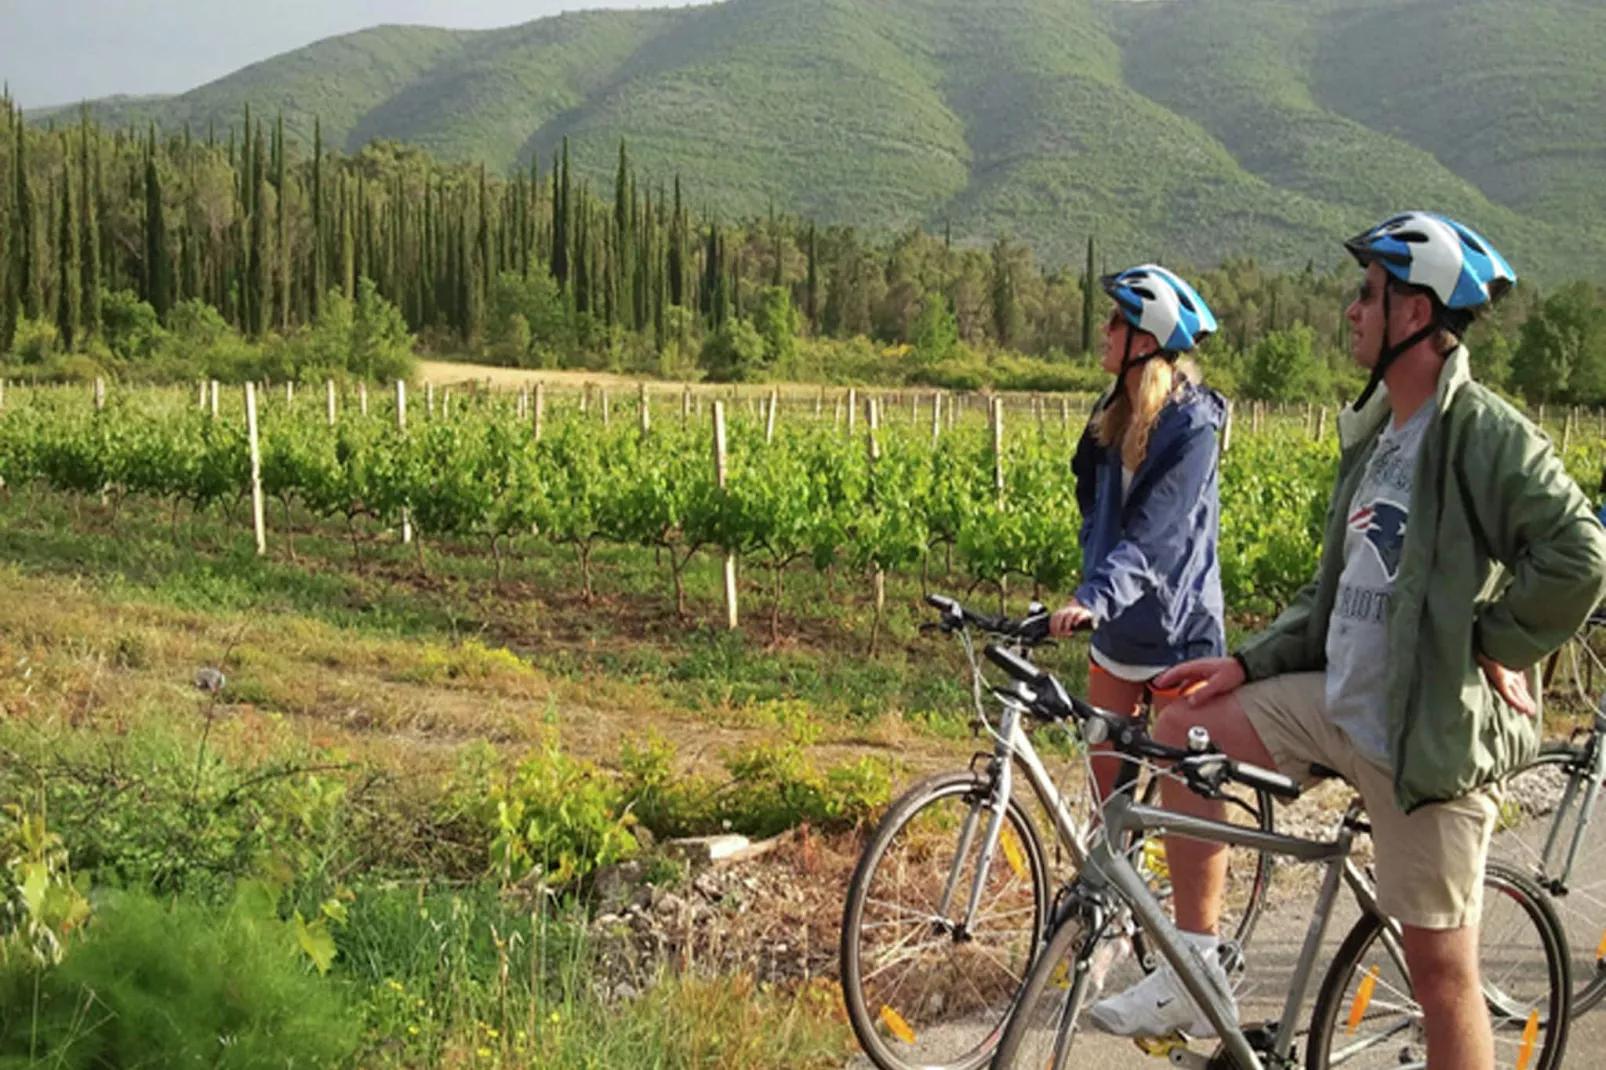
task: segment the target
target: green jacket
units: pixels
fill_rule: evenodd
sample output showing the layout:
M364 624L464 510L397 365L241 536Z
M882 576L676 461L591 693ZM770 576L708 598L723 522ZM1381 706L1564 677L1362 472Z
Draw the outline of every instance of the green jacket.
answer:
M1416 464L1409 521L1389 612L1390 647L1400 653L1387 666L1388 717L1397 800L1407 812L1424 804L1459 797L1515 769L1535 753L1539 735L1535 720L1512 709L1489 688L1475 656L1480 652L1510 668L1527 671L1572 636L1606 591L1606 532L1544 435L1506 402L1470 379L1467 352L1460 347L1446 361ZM1347 409L1340 414L1341 463L1328 513L1318 573L1268 630L1250 640L1239 652L1250 679L1324 669L1327 631L1342 568L1349 503L1391 410L1384 389L1359 414Z

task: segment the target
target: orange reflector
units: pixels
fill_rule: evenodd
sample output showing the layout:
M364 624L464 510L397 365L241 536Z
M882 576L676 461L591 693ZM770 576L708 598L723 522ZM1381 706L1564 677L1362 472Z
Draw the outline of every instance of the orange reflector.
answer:
M1606 934L1604 934L1596 950L1596 956L1597 960L1606 959Z
M1524 1029L1517 1062L1517 1070L1527 1070L1533 1055L1538 1033L1539 1019L1539 1014L1537 1010L1531 1010Z
M1011 828L1007 825L1002 828L1000 840L1006 860L1018 878L1025 879L1026 875L1026 869L1025 862L1021 847L1016 836Z
M1347 1020L1347 1032L1352 1035L1357 1029L1373 996L1377 981L1378 970L1376 966L1369 968L1366 976L1360 982Z
M907 1044L915 1044L915 1034L904 1018L889 1006L883 1005L879 1014L881 1020L895 1037Z
M1068 961L1062 961L1057 966L1051 978L1051 983L1059 989L1068 989L1070 984L1070 970Z

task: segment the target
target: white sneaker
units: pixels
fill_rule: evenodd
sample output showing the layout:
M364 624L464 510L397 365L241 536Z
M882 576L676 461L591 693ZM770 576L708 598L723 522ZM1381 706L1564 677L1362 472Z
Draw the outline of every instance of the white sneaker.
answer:
M1159 968L1128 989L1094 1005L1088 1013L1093 1024L1103 1031L1122 1036L1159 1037L1178 1031L1195 1038L1214 1037L1217 1031L1185 991L1169 962L1162 961ZM1217 937L1183 932L1184 940L1203 958L1208 974L1236 1018L1237 1007L1220 953L1221 943Z

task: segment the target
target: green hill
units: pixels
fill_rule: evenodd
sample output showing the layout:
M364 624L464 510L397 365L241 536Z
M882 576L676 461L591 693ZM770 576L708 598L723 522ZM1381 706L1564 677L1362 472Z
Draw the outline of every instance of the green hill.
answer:
M602 188L611 183L619 138L628 140L636 167L657 181L682 173L695 203L730 217L780 210L880 230L951 225L957 239L988 240L1007 231L1052 261L1075 259L1089 231L1099 234L1111 258L1161 257L1207 263L1245 250L1281 265L1335 260L1336 239L1398 207L1441 208L1489 231L1520 269L1543 278L1606 274L1606 137L1598 118L1606 112L1606 5L1584 0L907 0L731 0L701 7L569 14L499 31L460 32L388 26L318 43L170 99L104 102L95 109L106 121L226 127L249 102L265 117L282 109L291 132L306 141L317 114L330 144L352 150L376 138L416 143L437 154L507 169L551 156L568 135L581 176Z

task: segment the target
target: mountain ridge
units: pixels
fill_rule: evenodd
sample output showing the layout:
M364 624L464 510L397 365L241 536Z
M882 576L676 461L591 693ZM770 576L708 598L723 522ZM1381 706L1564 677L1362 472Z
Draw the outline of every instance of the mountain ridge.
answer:
M1519 267L1545 278L1606 275L1606 187L1593 179L1606 160L1606 135L1590 117L1606 113L1606 70L1592 59L1606 43L1606 7L1573 0L1177 0L996 0L983 10L962 0L730 0L704 6L567 13L498 31L457 31L389 25L320 41L169 99L91 102L90 111L109 123L226 129L250 105L263 118L282 110L291 136L308 145L315 114L328 144L351 152L376 139L412 142L438 155L510 171L538 154L545 167L568 135L580 177L609 187L622 137L639 171L656 183L683 174L696 202L730 218L777 210L880 231L951 226L957 239L984 241L1009 232L1055 263L1074 261L1094 231L1111 255L1211 263L1245 251L1282 266L1336 260L1337 239L1399 207L1441 208L1488 232Z

